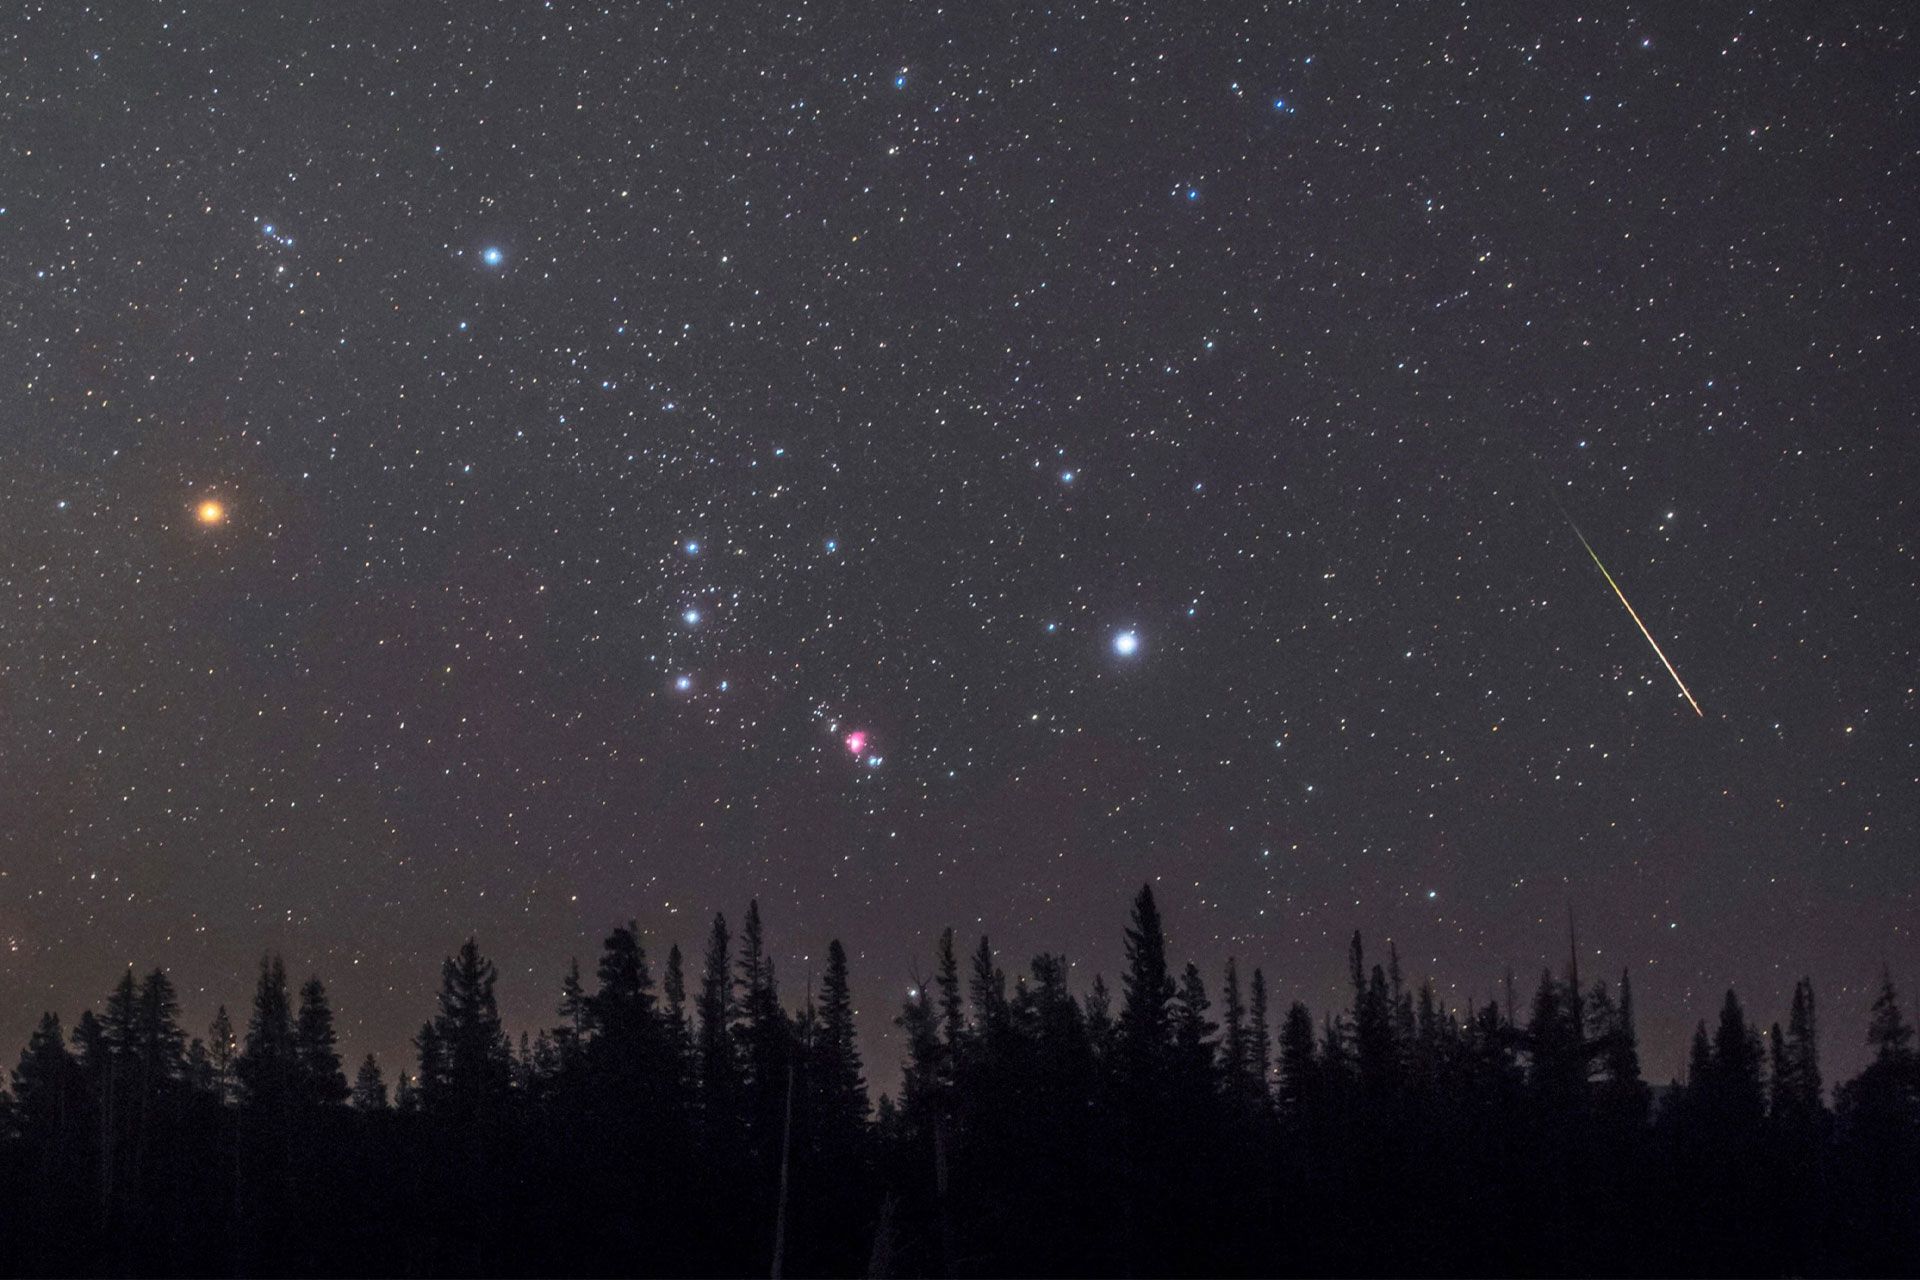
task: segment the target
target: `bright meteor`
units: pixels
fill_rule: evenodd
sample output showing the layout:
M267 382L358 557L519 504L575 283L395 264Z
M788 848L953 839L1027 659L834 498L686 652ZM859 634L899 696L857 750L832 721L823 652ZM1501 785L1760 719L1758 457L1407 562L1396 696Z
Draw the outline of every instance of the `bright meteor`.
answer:
M1588 541L1569 515L1568 522L1577 537L1658 657L1698 716L1704 718L1704 713L1673 666Z

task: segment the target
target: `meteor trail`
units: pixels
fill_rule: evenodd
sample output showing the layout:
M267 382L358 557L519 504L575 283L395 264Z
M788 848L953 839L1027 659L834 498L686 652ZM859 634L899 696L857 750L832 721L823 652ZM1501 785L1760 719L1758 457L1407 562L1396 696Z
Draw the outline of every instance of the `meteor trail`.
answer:
M1683 681L1602 561L1571 517L1563 508L1562 512L1581 543L1658 657L1698 716L1704 719L1704 713Z

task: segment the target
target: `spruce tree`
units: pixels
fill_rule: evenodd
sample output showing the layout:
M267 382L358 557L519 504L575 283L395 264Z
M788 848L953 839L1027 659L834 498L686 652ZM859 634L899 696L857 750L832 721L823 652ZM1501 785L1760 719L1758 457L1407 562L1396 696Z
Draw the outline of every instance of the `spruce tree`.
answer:
M1304 1115L1313 1100L1319 1060L1316 1050L1315 1031L1311 1014L1305 1004L1295 1001L1289 1007L1279 1036L1279 1098L1284 1112L1297 1121Z
M1650 1092L1642 1077L1634 1018L1632 989L1629 975L1624 969L1620 978L1617 1002L1606 996L1604 984L1597 988L1600 1000L1596 1001L1601 1069L1599 1101L1617 1123L1631 1132L1644 1123L1649 1108Z
M1176 1059L1181 1068L1184 1087L1199 1093L1211 1093L1215 1083L1215 1046L1213 1038L1219 1027L1206 1016L1211 1004L1206 992L1203 979L1196 965L1189 963L1184 968L1174 999L1173 1027Z
M11 1086L19 1122L29 1138L45 1141L65 1127L69 1112L70 1096L77 1080L77 1065L67 1047L58 1014L46 1011L37 1025L11 1074Z
M1880 988L1871 1007L1867 1041L1873 1050L1875 1062L1904 1065L1911 1061L1914 1053L1912 1048L1913 1030L1905 1021L1899 1006L1897 993L1889 970L1883 966Z
M563 978L561 998L557 1010L560 1022L553 1032L563 1068L574 1064L583 1047L587 1034L587 998L581 979L581 973L577 958L570 958L568 970Z
M1713 1079L1719 1109L1727 1122L1745 1128L1757 1124L1764 1110L1762 1079L1762 1054L1757 1035L1749 1026L1736 994L1730 988L1725 998L1713 1044Z
M1259 1100L1264 1104L1270 1102L1271 1096L1273 1063L1271 1034L1269 1024L1269 1001L1267 985L1262 969L1256 967L1253 972L1250 987L1250 1013L1249 1038L1251 1049L1249 1068L1253 1079L1257 1084ZM1311 1024L1309 1018L1308 1032L1311 1039Z
M351 1092L351 1106L357 1111L364 1113L382 1112L389 1109L388 1092L375 1054L368 1053L359 1066Z
M255 1107L281 1107L292 1103L297 1075L294 1018L284 965L277 955L263 957L244 1045L234 1069L248 1102Z
M684 1058L691 1054L692 1039L683 955L676 943L670 947L663 976L664 1016L666 1030L676 1053Z
M585 999L586 1022L597 1048L618 1074L628 1075L648 1069L658 1035L653 982L636 923L614 929L605 940L597 970L598 988Z
M1823 1081L1820 1069L1814 995L1810 977L1803 977L1795 986L1787 1031L1785 1058L1792 1082L1791 1093L1796 1107L1806 1114L1816 1113L1822 1108Z
M702 983L695 1009L699 1015L698 1040L699 1074L708 1112L716 1118L733 1107L738 1088L739 1067L731 1029L736 1007L729 932L723 915L716 913L706 949Z
M226 1006L221 1004L209 1026L207 1039L209 1063L214 1094L223 1103L232 1102L237 1085L235 1067L239 1052L239 1045Z
M1096 1056L1104 1059L1111 1053L1116 1033L1116 1026L1112 1011L1111 994L1102 974L1095 974L1084 1003L1086 1028L1090 1044Z
M123 1074L137 1052L138 1025L140 1016L140 999L139 984L130 964L104 1004L100 1022L103 1040L110 1061L120 1066Z
M814 1040L818 1076L827 1107L835 1124L845 1130L853 1130L865 1121L869 1106L857 1042L846 952L838 939L829 942L826 966L822 978L817 1035Z
M1134 900L1131 920L1125 936L1126 971L1122 980L1122 1006L1118 1022L1119 1046L1128 1059L1131 1073L1143 1080L1160 1071L1171 1047L1172 1031L1170 1008L1176 989L1166 957L1166 942L1162 922L1150 885L1144 885Z
M294 1032L295 1071L301 1100L311 1106L336 1106L348 1100L350 1092L337 1050L337 1040L330 1003L323 982L314 975L302 985Z
M964 1011L953 931L950 926L942 931L936 947L936 983L943 1043L948 1061L943 1071L951 1079L962 1051L965 1030Z
M144 1086L151 1091L183 1076L186 1035L178 1024L179 1005L174 986L166 973L156 968L140 983L134 1029L133 1047Z
M494 995L497 972L494 965L479 954L476 938L469 936L456 955L444 960L438 1012L417 1042L421 1055L420 1085L424 1107L469 1119L499 1114L510 1086L511 1054Z
M969 994L977 1022L983 1035L996 1040L1007 1030L1008 1004L1005 973L996 965L988 936L983 934L973 955L969 983Z
M1252 1070L1244 1001L1242 995L1236 959L1229 955L1224 972L1222 993L1223 1007L1222 1038L1220 1048L1220 1066L1229 1092L1236 1097L1248 1096Z

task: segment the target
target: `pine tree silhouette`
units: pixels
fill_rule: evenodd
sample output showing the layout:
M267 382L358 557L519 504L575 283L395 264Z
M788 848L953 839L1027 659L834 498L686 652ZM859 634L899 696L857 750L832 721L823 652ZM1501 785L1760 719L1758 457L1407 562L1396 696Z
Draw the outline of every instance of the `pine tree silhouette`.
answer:
M337 1040L330 1003L323 982L316 976L308 979L301 987L299 1007L294 1028L293 1045L298 1092L303 1103L314 1106L337 1106L349 1100L350 1092L336 1047Z
M390 1109L387 1088L376 1056L370 1052L363 1059L357 1071L351 1094L351 1105L357 1112L383 1112Z

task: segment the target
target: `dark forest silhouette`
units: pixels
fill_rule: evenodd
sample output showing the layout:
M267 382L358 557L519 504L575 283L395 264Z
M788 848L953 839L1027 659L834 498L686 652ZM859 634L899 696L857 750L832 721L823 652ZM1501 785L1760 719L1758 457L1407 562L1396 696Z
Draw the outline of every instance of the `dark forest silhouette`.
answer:
M0 1263L8 1273L273 1274L870 1274L877 1275L1442 1273L1908 1274L1920 1268L1920 1060L1888 979L1869 1012L1870 1065L1824 1100L1812 984L1797 984L1786 1024L1762 1035L1733 994L1694 1034L1686 1080L1656 1093L1641 1079L1630 987L1543 972L1527 1009L1498 1001L1456 1012L1404 981L1397 954L1370 965L1357 933L1350 946L1351 1004L1335 1012L1272 1008L1263 974L1174 968L1150 890L1136 898L1117 996L1099 979L1076 999L1063 956L1040 954L1011 981L984 936L964 962L945 933L928 980L897 1013L909 1053L897 1096L871 1106L856 1043L846 953L837 941L797 1014L782 1005L756 906L735 935L717 918L696 973L673 947L657 983L635 927L613 930L590 980L572 966L552 1029L511 1046L494 999L495 970L470 939L444 966L437 1010L416 1036L417 1071L387 1082L372 1056L347 1077L320 980L292 989L280 960L267 958L244 1027L221 1010L204 1038L187 1038L167 973L128 974L69 1030L49 1012L22 1053L0 1121Z

